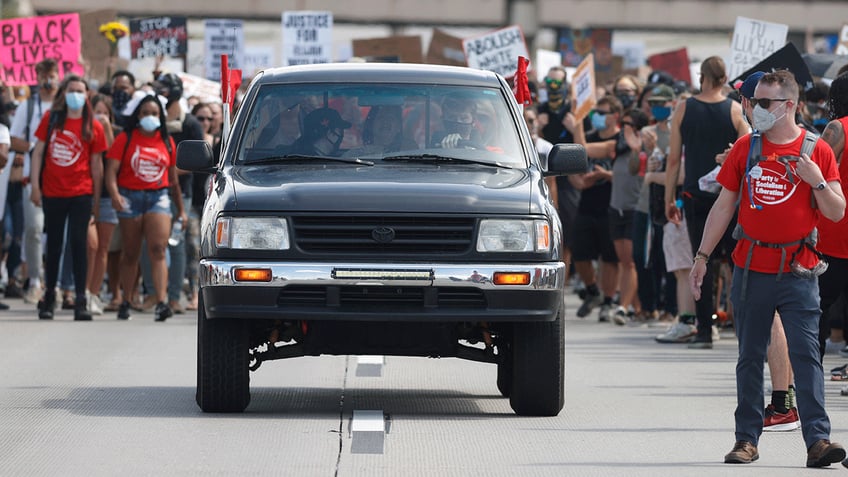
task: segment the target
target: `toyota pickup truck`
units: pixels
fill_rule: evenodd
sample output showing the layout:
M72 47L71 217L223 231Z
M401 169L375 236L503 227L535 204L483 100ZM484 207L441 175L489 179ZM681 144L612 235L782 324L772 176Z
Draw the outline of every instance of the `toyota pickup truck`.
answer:
M210 173L209 190L201 218L196 402L204 412L243 412L250 402L249 375L267 361L304 356L335 355L374 355L460 358L497 365L496 387L518 415L556 416L564 405L564 264L562 260L561 226L544 177L586 171L586 152L580 145L557 144L546 158L539 158L510 85L498 74L467 68L403 64L326 64L269 69L259 73L250 83L217 157L205 141L184 141L178 146L177 163L180 169Z

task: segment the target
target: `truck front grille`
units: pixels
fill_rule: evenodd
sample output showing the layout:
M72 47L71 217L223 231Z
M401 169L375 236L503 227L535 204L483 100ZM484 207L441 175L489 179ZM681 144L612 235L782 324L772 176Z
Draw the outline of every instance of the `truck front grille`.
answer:
M362 254L445 255L466 253L470 250L474 235L475 219L467 217L412 217L372 216L293 216L292 221L294 242L301 251L308 253L333 254Z
M375 307L405 310L421 310L429 308L450 308L481 309L486 308L486 300L484 295L479 289L456 287L402 287L380 286L328 286L293 285L282 288L278 297L278 307L342 307L346 309L371 309Z

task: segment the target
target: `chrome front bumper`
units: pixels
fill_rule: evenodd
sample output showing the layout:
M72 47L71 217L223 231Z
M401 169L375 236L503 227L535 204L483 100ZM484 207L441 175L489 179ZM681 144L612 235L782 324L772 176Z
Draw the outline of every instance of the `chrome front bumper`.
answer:
M450 321L552 321L561 307L566 266L561 262L477 264L408 263L398 264L364 263L273 262L216 260L205 259L200 261L200 284L207 318L222 318L310 320L414 321L427 320ZM288 286L313 287L320 289L359 287L384 287L438 289L477 289L485 298L485 306L467 309L439 306L417 309L399 309L379 303L367 309L328 304L297 306L281 302L279 297ZM496 285L491 281L496 272L529 273L530 283L526 285ZM235 280L235 271L239 269L270 269L272 278L264 282L248 282Z

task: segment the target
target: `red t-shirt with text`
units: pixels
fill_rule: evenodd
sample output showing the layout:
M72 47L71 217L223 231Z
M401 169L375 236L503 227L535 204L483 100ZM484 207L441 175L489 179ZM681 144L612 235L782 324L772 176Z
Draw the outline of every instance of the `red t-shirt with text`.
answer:
M789 162L789 173L784 163L776 160L779 156L798 156L805 136L803 130L795 141L781 145L771 143L762 135L762 160L751 168L752 173L746 173L751 134L739 139L733 146L717 177L717 181L725 188L739 193L740 199L738 221L746 235L762 242L775 244L793 242L806 237L820 221L820 212L811 206L812 187L794 173L797 162ZM781 249L754 246L750 270L766 273L777 273L781 259ZM840 180L832 148L825 142L818 140L811 158L819 167L826 181ZM735 266L744 267L751 242L744 238L740 238L732 255ZM809 269L818 261L817 257L805 247L799 255L797 261ZM798 246L785 248L786 256L783 272L789 272L790 258ZM755 204L762 207L758 209L751 206L751 195ZM749 183L752 191L749 195Z
M39 124L34 136L46 143L42 167L41 186L43 196L53 198L75 197L94 193L90 161L91 155L103 152L108 149L102 125L96 120L92 121L91 141L85 141L82 137L82 118L65 118L64 128L53 127L49 141L47 137L49 125L50 112L46 112Z
M148 136L135 129L131 136L129 144L125 149L127 141L127 134L123 132L117 136L113 144L107 153L107 159L120 161L120 167L117 178L117 182L120 187L132 190L152 190L161 189L169 186L168 168L176 165L176 148L172 138L168 138L171 144L171 154L157 131L153 136Z
M840 258L848 258L848 214L846 214L841 221L835 223L823 217L818 226L819 234L819 241L817 247L819 251L829 256ZM841 162L839 164L839 172L843 194L848 198L848 160L846 160L847 154L843 151ZM842 125L845 136L844 140L848 142L848 117L844 117L838 120L842 123Z

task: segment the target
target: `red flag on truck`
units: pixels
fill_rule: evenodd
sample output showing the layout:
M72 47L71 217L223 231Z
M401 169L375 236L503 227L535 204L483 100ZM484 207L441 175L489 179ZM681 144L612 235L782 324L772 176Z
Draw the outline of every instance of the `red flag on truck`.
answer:
M527 74L527 67L530 59L520 56L518 58L518 67L514 79L514 88L513 90L517 103L523 107L531 105L532 103Z

